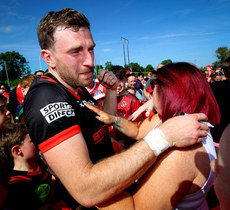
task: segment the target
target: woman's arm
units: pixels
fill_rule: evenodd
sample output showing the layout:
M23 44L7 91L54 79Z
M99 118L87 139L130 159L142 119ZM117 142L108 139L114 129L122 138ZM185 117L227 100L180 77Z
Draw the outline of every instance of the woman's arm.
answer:
M127 136L133 139L139 140L144 138L149 131L152 130L152 129L156 123L160 121L160 120L157 114L140 122L136 122L130 121L125 118L118 116L111 115L107 113L102 111L96 107L86 102L83 103L87 106L87 107L93 111L98 114L98 119L106 124L113 124L114 127L122 133Z

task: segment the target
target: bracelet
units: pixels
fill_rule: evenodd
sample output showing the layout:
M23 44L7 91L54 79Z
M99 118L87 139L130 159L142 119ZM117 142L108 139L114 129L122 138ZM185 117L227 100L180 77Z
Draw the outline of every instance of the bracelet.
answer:
M164 134L160 129L156 128L152 130L144 137L144 140L149 146L155 154L157 156L170 147L170 145L166 138Z

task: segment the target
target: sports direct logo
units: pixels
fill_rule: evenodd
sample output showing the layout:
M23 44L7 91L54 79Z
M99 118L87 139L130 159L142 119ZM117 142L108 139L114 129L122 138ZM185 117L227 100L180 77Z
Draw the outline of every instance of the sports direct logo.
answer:
M60 118L65 116L66 117L71 117L75 116L75 114L74 110L71 105L66 102L58 102L50 104L39 110L45 118L48 123L50 123Z

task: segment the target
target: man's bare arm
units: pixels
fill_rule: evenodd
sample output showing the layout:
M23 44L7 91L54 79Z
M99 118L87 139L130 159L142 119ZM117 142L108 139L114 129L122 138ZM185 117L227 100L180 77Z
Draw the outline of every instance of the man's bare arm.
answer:
M118 82L118 81L115 75L111 71L107 71L103 69L98 76L98 79L103 86L106 87L106 92L103 104L102 109L103 110L111 114L116 114L117 112L117 95L116 90Z
M155 155L146 142L140 141L135 145L126 151L103 160L95 164L92 163L90 159L85 141L81 133L70 138L43 154L49 166L71 194L81 205L89 207L97 205L103 202L117 194L132 184L137 179L143 175L156 159Z

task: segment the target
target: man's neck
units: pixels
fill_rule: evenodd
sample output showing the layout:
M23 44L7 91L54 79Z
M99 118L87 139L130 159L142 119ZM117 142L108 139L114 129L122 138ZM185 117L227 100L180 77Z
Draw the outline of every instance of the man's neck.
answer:
M74 88L73 87L69 85L64 81L60 78L59 74L57 74L57 72L52 69L49 69L49 73L53 75L59 82L67 88L72 91L77 95L78 94L78 90L79 88L78 87Z

